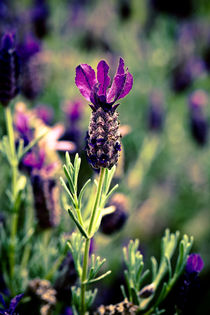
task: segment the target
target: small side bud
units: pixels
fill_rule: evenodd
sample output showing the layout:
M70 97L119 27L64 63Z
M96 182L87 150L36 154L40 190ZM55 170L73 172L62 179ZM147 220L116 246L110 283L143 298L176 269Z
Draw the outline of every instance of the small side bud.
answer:
M153 283L151 284L150 284L146 286L140 291L139 295L141 298L145 298L145 299L149 297L154 294L154 288L155 290L154 285Z

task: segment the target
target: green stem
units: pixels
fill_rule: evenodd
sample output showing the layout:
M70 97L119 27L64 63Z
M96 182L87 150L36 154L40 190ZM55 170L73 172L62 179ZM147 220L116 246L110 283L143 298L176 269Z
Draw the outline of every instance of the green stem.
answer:
M81 314L84 315L86 310L85 299L86 284L85 282L87 277L88 267L89 250L90 248L90 239L86 239L85 244L85 248L83 262L82 276L81 283Z
M11 279L12 279L14 275L15 257L15 244L17 231L18 217L17 210L19 209L15 209L15 205L17 189L18 167L18 163L16 153L15 144L15 140L13 126L13 121L10 107L8 105L5 109L5 114L7 130L9 146L11 155L10 160L9 158L12 174L12 210L13 210L11 222L11 231L10 248L9 257L10 269L10 273Z
M88 230L88 234L90 235L92 234L93 224L94 226L95 217L98 207L99 202L101 195L103 183L104 180L105 168L101 168L100 170L99 181L98 186L97 193L94 206L91 216L90 223Z
M11 155L12 160L11 158L12 177L12 192L13 200L15 200L16 194L17 172L18 174L17 169L18 164L17 162L15 146L15 140L13 127L13 123L11 111L9 106L7 106L5 110L5 114L7 130L9 143Z
M95 201L92 213L91 212L91 217L89 226L88 231L88 235L90 235L90 238L86 239L85 244L85 248L83 260L83 265L81 283L81 315L84 315L86 311L85 301L86 281L88 269L88 262L90 245L90 241L95 220L96 212L97 212L100 199L103 185L105 170L105 168L101 168L100 171L98 187Z

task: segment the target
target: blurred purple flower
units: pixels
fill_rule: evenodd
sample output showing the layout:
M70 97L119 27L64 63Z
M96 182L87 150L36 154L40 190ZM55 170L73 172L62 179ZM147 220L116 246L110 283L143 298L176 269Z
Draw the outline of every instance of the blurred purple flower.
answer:
M36 116L42 120L45 124L50 125L52 123L54 112L53 114L53 109L50 107L44 105L40 105L35 108L35 112Z
M24 157L22 162L24 166L25 166L31 170L35 169L40 170L43 168L45 161L45 152L43 150L39 150L38 152L34 151L27 153L28 154Z
M190 109L194 110L198 109L202 109L204 107L208 104L208 94L203 90L197 90L190 94L189 99L189 105Z
M203 110L203 108L207 105L208 101L208 96L206 92L202 90L197 90L191 94L189 98L189 104L190 128L193 139L195 140L197 144L202 146L206 144L207 143L208 133L208 122Z
M203 260L202 259L200 255L198 254L194 254L194 253L190 255L189 256L187 260L186 268L186 272L190 274L195 273L200 273L204 266Z
M2 304L4 308L0 308L0 314L3 315L12 315L16 314L14 313L16 308L18 304L22 298L24 294L20 294L14 297L10 302L9 308L6 307L6 304L1 294L0 295L0 303Z
M26 62L33 56L41 50L41 46L38 40L33 37L33 35L29 34L25 37L24 41L17 46L17 50L22 62Z
M81 117L82 114L83 104L80 100L76 100L72 102L70 102L65 106L64 111L66 114L70 122L73 123L77 122Z
M89 101L94 105L90 105L93 111L96 111L100 106L106 111L114 111L119 104L112 106L116 101L126 96L130 91L132 87L133 83L133 79L132 75L128 71L128 69L124 70L124 60L120 57L118 69L113 79L112 86L108 88L110 84L110 78L108 75L109 67L107 63L103 60L98 63L97 70L97 78L96 80L95 71L89 65L85 64L79 65L76 69L76 75L75 82L82 95Z
M61 315L73 315L73 312L71 308L70 307L66 307L62 313Z
M19 76L20 72L19 62L19 58L16 52L15 45L15 37L14 33L6 33L2 38L0 53L0 74L1 72L0 81L0 103L2 103L2 105L7 106L12 99L16 96L19 90L18 83Z
M163 102L163 97L161 93L157 91L154 91L150 96L149 102L148 121L148 126L149 130L153 131L157 131L157 132L162 130L164 117Z
M31 15L33 25L36 36L41 39L47 35L49 30L48 23L49 12L49 8L46 0L35 0L34 3L34 7L32 8Z

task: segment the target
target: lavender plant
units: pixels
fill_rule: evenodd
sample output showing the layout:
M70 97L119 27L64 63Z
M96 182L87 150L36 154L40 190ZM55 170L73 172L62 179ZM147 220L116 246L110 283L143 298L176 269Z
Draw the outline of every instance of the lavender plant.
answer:
M119 65L111 86L108 90L110 79L108 75L109 67L105 61L100 61L97 68L97 81L94 70L87 64L79 65L76 69L76 75L75 82L81 93L87 100L91 102L90 106L92 110L92 114L88 131L86 148L87 156L89 162L93 168L100 169L100 173L98 181L95 180L96 190L96 196L92 208L88 210L85 218L82 212L82 198L86 188L90 181L89 179L78 194L77 183L81 160L77 154L72 165L69 155L66 155L66 165L64 165L64 171L68 182L69 188L61 177L61 182L63 186L70 198L71 204L67 209L71 217L75 223L81 235L73 234L69 244L77 269L80 280L80 288L73 288L72 290L74 311L84 315L90 307L96 294L96 289L92 292L86 290L86 285L100 280L110 274L110 270L99 276L98 273L105 261L99 257L96 258L94 254L91 255L91 264L88 269L88 261L90 246L90 241L98 230L103 216L113 210L113 208L105 208L105 204L109 197L117 187L117 185L110 189L111 181L115 171L120 149L120 138L118 116L116 110L119 104L113 104L119 99L124 97L130 92L133 82L132 76L129 72L124 70L124 60L120 58Z

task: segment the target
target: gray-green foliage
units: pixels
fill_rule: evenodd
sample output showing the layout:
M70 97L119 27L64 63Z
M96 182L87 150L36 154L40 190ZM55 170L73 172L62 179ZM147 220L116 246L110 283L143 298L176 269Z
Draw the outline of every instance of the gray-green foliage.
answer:
M123 248L124 259L127 268L125 271L126 286L127 290L123 287L122 288L123 295L135 304L139 305L139 311L145 314L160 314L158 307L160 304L166 297L180 276L186 264L187 258L193 243L193 238L186 235L185 234L179 242L179 232L172 233L167 229L162 239L161 250L161 256L159 266L155 257L151 257L152 268L151 277L151 282L142 287L146 277L149 273L149 270L143 271L144 266L143 257L138 249L139 244L138 240L133 241L131 240L128 246ZM174 270L172 267L171 260L178 246L179 246L178 254Z

